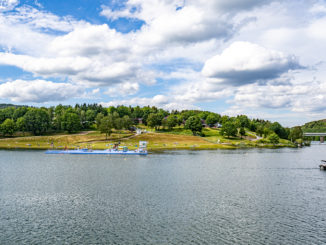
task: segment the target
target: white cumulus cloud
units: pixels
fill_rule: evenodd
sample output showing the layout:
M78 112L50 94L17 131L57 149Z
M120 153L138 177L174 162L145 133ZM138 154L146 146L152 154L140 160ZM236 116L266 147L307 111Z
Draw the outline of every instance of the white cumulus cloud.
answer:
M221 82L236 85L241 85L249 83L254 83L259 81L277 78L282 74L288 72L289 70L301 68L298 61L294 55L286 55L281 52L270 50L253 43L245 42L234 42L219 55L213 57L206 61L202 71L203 75L208 77L217 78L217 82Z
M0 11L6 11L14 9L14 7L16 7L19 3L21 1L17 0L0 0Z
M14 102L30 102L39 103L53 101L60 101L68 99L74 97L79 96L84 92L81 88L71 84L65 83L56 83L48 81L42 80L34 80L30 81L18 80L13 81L0 84L0 97L4 99L9 99Z
M305 82L301 84L293 84L293 82L282 84L269 83L264 86L257 84L250 84L245 86L239 87L235 93L234 99L229 102L233 104L233 109L237 109L242 108L243 112L254 109L261 109L265 108L283 110L285 109L293 112L308 113L319 113L321 114L326 112L325 104L326 102L326 86L324 82L316 81L312 81L310 82Z
M1 97L17 101L49 101L77 97L80 86L92 92L88 96L102 97L102 101L108 101L109 97L118 96L109 104L155 105L166 108L195 108L197 103L213 102L229 100L231 108L235 110L246 108L247 112L258 109L275 110L285 109L294 113L322 113L325 102L324 79L326 75L325 30L326 26L325 15L326 3L322 0L305 1L229 0L129 0L123 1L124 8L115 10L103 5L101 14L111 20L119 22L119 18L143 20L141 28L125 34L107 24L92 24L85 21L53 14L43 8L39 9L28 6L28 1L22 7L17 0L0 0L0 65L16 66L43 80L27 81L19 80L1 84ZM149 90L156 81L163 87L156 95ZM69 82L56 83L50 82L53 77ZM152 97L136 97L138 92ZM302 69L301 63L305 65L306 69ZM304 93L310 98L305 100ZM42 92L37 87L43 88Z
M139 84L134 82L126 82L126 83L115 85L117 86L113 86L109 87L105 93L106 94L107 94L111 97L116 97L121 96L132 95L138 92L139 88Z

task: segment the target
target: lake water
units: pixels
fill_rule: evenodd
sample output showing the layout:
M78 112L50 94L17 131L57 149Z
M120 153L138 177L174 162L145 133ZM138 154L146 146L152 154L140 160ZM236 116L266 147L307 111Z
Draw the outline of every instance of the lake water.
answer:
M0 151L0 244L297 244L326 244L326 171L320 171L318 167L321 159L326 159L326 146L318 145L300 149L264 149L197 151L180 151L144 156L57 155L47 155L40 151Z

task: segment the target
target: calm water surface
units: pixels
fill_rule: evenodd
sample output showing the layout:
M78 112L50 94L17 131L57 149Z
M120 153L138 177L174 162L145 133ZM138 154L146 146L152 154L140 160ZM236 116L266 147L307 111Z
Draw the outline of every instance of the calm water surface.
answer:
M0 244L326 244L326 172L317 169L321 159L326 159L326 146L313 146L305 149L266 149L199 151L182 151L144 156L48 155L38 151L0 151Z

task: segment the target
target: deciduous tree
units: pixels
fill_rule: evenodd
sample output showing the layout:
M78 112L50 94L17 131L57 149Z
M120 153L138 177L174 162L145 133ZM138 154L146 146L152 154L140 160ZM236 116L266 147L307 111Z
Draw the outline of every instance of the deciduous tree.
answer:
M297 139L301 139L303 137L303 133L301 127L299 126L295 126L297 127L293 127L291 130L289 135L289 139L293 142L297 140Z
M104 117L105 116L101 113L98 113L95 120L96 122L97 128L99 128L101 123L101 121Z
M44 133L49 129L50 125L50 120L49 116L47 112L41 109L36 108L32 108L27 111L27 112L24 116L24 117L26 121L26 130L29 131L30 131L35 135L43 134Z
M157 128L160 124L161 123L160 118L160 116L156 113L153 113L149 114L149 115L147 119L147 125L150 127L157 129Z
M220 117L218 114L212 113L208 115L206 119L206 124L210 126L211 127L219 121Z
M177 125L177 119L175 115L169 115L166 119L166 124L169 130L170 130Z
M190 129L192 131L193 135L196 135L197 133L201 133L203 127L200 119L196 116L191 116L186 120L185 125L185 129Z
M239 131L239 133L241 137L241 138L246 135L246 132L244 127L241 127Z
M21 131L21 133L22 131L24 136L25 136L26 126L26 119L23 117L19 117L16 122L16 126L17 130Z
M106 141L108 138L108 136L110 136L112 132L113 126L114 128L114 123L112 115L108 115L108 116L102 118L100 123L99 128L101 133L105 133L106 135Z
M15 130L15 124L13 120L8 118L1 124L1 128L0 126L2 132L5 137L7 135L12 136L14 134Z
M224 135L228 137L232 136L236 136L237 134L237 129L236 125L232 122L225 122L222 126L220 133L224 136Z
M66 111L63 117L62 124L62 129L67 131L70 133L79 131L81 127L80 119L78 115L72 111L68 111L70 110Z
M128 115L124 115L126 116L123 116L122 120L123 128L128 130L132 125L132 121Z

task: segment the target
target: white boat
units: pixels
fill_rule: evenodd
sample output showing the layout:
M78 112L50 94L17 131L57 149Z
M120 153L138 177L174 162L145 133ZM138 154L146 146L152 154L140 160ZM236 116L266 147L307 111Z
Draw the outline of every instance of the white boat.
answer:
M104 154L123 155L146 155L148 154L147 150L138 150L138 149L133 151L127 150L129 151L113 150L98 150L82 149L78 149L76 150L48 150L44 153L49 154Z

